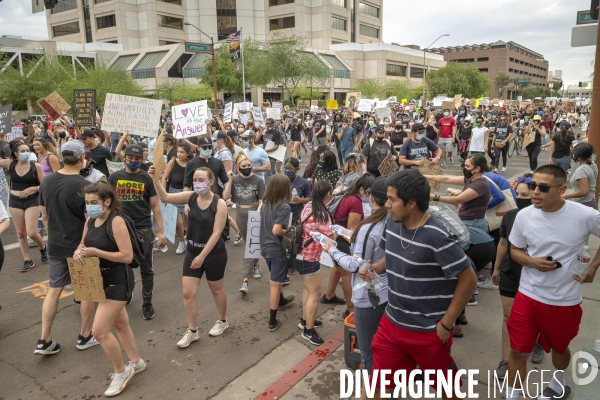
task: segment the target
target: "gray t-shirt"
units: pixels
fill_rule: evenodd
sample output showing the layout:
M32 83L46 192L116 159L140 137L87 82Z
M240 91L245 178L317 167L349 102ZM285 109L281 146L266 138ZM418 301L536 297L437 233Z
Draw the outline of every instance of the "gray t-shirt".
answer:
M571 178L570 181L574 191L576 192L580 190L578 179L587 178L588 183L589 187L589 192L586 196L579 198L572 198L571 200L581 203L585 203L591 201L595 199L595 189L598 173L598 169L597 164L593 163L590 165L585 164L578 167Z
M232 202L238 205L250 205L258 203L258 201L263 199L265 190L265 185L264 180L255 175L248 178L244 178L238 175L233 177L231 196L232 196Z
M265 204L261 207L261 226L260 233L261 255L265 258L278 258L286 255L281 243L281 238L273 234L272 231L273 227L278 224L288 226L290 219L291 208L288 203L283 203L274 208L271 208Z

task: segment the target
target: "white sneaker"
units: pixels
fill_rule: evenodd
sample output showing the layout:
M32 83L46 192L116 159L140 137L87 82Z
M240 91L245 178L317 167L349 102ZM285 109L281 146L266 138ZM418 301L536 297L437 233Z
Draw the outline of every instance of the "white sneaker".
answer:
M111 382L109 388L105 391L104 395L108 397L115 396L121 393L125 388L127 384L135 374L134 370L131 366L126 366L124 373L118 375L113 373L110 378L111 378Z
M180 241L178 246L176 250L176 254L183 254L186 250L186 243L182 241Z
M244 281L241 288L238 290L243 294L247 294L249 289L248 288L248 282L246 281Z
M258 264L253 266L253 278L258 279L260 279L262 276L261 270Z
M211 330L209 331L209 335L212 336L220 336L225 330L229 328L229 325L227 321L224 322L220 320L217 320L215 324Z
M142 359L141 358L136 367L130 360L129 362L129 366L134 369L134 374L137 374L143 372L145 369L146 371L147 366L146 362Z
M498 171L497 167L496 169L495 167L493 170L494 173L497 173Z
M182 338L176 345L182 348L186 348L193 342L198 340L200 336L197 327L196 332L192 332L189 328L186 331L186 332Z
M506 167L502 167L501 171L504 172L506 171Z
M482 282L478 282L477 285L478 288L487 289L498 289L499 287L493 284L491 277Z

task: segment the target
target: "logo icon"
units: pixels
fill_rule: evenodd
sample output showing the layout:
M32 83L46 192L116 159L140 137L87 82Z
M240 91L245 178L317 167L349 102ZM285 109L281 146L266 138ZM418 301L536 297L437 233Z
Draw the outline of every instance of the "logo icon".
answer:
M598 362L589 352L579 351L574 354L572 360L572 377L575 384L580 386L584 386L592 383L598 374ZM583 376L587 374L584 378Z

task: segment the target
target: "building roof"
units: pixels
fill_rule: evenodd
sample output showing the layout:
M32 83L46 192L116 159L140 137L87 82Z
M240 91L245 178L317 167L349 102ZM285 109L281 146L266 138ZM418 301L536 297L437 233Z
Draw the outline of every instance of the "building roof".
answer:
M334 78L343 78L350 79L350 72L348 68L341 62L339 60L335 55L324 54L320 54L323 59L333 68L334 72Z
M20 47L23 45L32 41L31 39L24 39L20 37L12 36L7 36L3 35L5 36L0 36L0 47L6 46L7 47Z
M423 57L425 52L421 50L417 50L403 46L381 42L377 42L375 43L362 44L354 43L347 43L331 45L330 47L331 51L337 52L348 51L360 51L364 52L375 51L386 51L405 54L412 56ZM444 61L444 56L433 53L431 53L429 49L425 54L426 58L439 61Z
M540 60L544 60L544 56L525 47L513 41L505 42L501 40L491 43L487 44L455 46L442 47L429 49L429 51L436 53L460 52L467 51L482 50L503 47L509 47L519 49L531 53L533 57Z
M183 69L183 78L198 78L206 73L205 66L207 61L211 60L211 55L207 53L196 53L186 64Z

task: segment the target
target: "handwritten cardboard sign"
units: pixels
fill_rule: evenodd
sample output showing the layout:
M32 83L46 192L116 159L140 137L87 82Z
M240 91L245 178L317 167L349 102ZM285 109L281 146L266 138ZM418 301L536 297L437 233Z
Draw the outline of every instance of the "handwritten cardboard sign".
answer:
M73 118L78 126L95 125L96 105L96 89L82 90L74 89L73 106Z
M346 94L345 105L345 107L349 108L353 108L358 107L359 104L361 99L361 92L351 92Z
M261 220L261 216L259 211L249 211L248 214L247 237L245 239L245 253L244 258L248 258L255 259L262 257L261 253L260 238ZM291 220L292 216L290 212L288 227L291 225Z
M53 120L60 118L60 114L64 111L68 111L71 107L56 91L54 91L40 102L39 105L46 113Z
M6 106L0 107L0 134L2 135L7 133L12 132L12 105L8 105Z
M104 111L102 125L103 130L111 132L127 132L131 135L154 137L158 136L158 131L161 115L162 101L138 97L107 93L104 107Z
M455 108L459 108L461 106L462 100L462 94L459 94L454 97L454 102Z
M300 110L304 112L308 112L310 109L310 101L306 100L298 100L297 107Z
M381 175L384 176L389 176L391 175L399 169L399 167L396 161L392 159L392 155L390 151L386 156L379 166L378 169Z
M175 138L179 139L207 134L207 127L205 121L209 118L209 114L207 100L197 101L199 102L188 103L172 107L173 133Z
M279 108L267 108L266 110L267 118L270 118L274 120L280 120L281 118L281 109Z
M424 157L422 157L423 164L418 168L420 172L424 175L444 175L444 171L437 164L433 164L431 161ZM440 189L441 185L440 182L428 181L431 188L437 191Z
M98 257L85 257L83 265L71 257L67 259L68 267L75 296L75 300L80 301L105 301L106 299L103 285L103 281L100 269L100 261Z
M455 104L454 101L443 101L442 104L442 109L446 109L453 110L455 108Z

